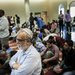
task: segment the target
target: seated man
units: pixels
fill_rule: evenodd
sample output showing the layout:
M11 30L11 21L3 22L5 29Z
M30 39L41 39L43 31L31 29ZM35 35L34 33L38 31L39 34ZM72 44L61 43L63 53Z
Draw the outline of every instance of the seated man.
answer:
M56 66L54 70L56 73L62 73L62 75L75 75L75 58L74 60L75 56L75 49L73 49L73 41L71 40L66 40L63 47L62 54L63 54L62 61L60 64L61 65Z
M50 36L47 42L47 50L46 54L48 55L44 55L47 57L43 60L43 63L47 64L48 62L50 65L51 66L56 65L58 63L59 53L59 49L54 43L54 38L51 36Z
M19 50L11 59L9 63L11 68L12 68L12 70L11 75L40 75L42 66L41 65L41 59L40 55L34 47L31 42L33 35L32 31L27 28L19 30L18 34L17 32L17 36L16 40Z

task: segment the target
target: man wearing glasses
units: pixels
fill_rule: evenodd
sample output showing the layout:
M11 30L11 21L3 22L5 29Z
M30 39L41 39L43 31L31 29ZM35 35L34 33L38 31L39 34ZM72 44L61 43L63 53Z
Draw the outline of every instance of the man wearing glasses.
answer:
M32 31L27 28L23 29L22 29L18 31L16 39L17 44L19 49L17 53L12 57L9 63L11 68L12 68L12 70L11 75L40 75L41 69L41 59L40 55L34 47L31 42L33 35Z

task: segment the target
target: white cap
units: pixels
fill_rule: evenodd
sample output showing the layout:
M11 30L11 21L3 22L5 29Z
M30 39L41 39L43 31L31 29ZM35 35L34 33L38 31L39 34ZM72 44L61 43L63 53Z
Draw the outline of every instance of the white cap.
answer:
M33 36L33 32L28 28L22 28L17 32L16 36L21 32L25 32L29 35L32 40Z
M24 28L23 31L25 31L32 39L33 37L33 33L30 29L26 28Z
M50 33L50 34L46 36L43 40L43 41L47 41L48 40L50 36L54 36L52 37L57 36L59 36L55 33Z

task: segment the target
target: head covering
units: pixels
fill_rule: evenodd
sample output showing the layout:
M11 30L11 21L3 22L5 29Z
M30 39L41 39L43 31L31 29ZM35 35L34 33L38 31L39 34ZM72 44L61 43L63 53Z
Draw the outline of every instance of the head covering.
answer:
M30 37L32 40L33 36L33 32L28 28L22 28L17 32L16 37L20 32L24 32L27 33Z
M33 37L33 33L30 29L26 28L24 28L23 31L25 31L32 39Z

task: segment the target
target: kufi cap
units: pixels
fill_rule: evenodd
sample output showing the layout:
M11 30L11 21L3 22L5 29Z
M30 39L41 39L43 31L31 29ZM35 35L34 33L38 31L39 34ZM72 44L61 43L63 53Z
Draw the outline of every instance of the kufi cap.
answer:
M33 37L33 32L28 28L24 28L23 31L25 31L32 39Z

